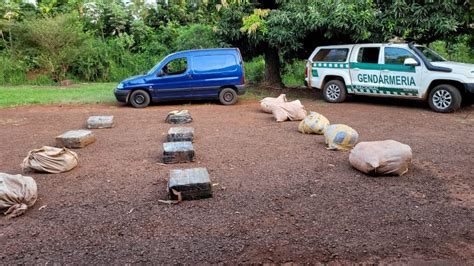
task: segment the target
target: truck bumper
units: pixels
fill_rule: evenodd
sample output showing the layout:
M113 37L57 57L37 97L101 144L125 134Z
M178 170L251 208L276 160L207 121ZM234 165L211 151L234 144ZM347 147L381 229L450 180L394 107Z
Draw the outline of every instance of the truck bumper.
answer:
M245 85L238 85L236 86L237 90L237 94L240 95L246 94L244 93L246 92Z
M465 83L463 84L466 91L468 93L474 94L474 83Z
M122 102L126 102L130 91L131 90L127 90L115 89L114 94L117 100L117 101Z

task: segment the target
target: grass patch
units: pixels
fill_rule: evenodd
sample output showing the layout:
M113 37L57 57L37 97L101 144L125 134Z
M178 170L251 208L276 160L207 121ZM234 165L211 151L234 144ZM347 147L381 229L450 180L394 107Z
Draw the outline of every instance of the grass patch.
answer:
M91 83L89 84L84 84L74 85L70 87L33 86L0 86L0 108L10 107L23 105L40 104L57 104L62 103L66 104L73 103L111 103L116 101L113 91L117 83Z
M0 108L19 106L23 105L46 104L73 104L108 103L115 103L116 101L113 91L117 83L92 83L75 85L69 87L45 86L33 86L29 85L13 86L0 86ZM268 88L248 86L244 95L239 96L240 99L247 100L260 100L266 97L276 97L282 94L286 94L289 100L300 99L310 99L314 100L316 94L315 90L303 88L288 88L279 90Z

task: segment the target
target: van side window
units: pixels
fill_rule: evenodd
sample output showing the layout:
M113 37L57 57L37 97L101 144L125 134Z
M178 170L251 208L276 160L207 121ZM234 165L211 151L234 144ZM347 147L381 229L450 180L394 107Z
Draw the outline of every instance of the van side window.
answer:
M401 48L388 47L384 49L385 51L384 56L385 64L404 64L404 60L407 58L412 58L418 62L418 59L414 57L412 53L411 53L405 49Z
M323 49L319 50L315 56L313 58L313 62L317 61L322 62L344 62L346 61L349 50L350 49L344 48L334 48L332 49Z
M178 58L173 60L168 63L163 67L163 71L165 75L176 75L184 73L187 69L187 62L186 58Z
M379 47L361 47L359 50L357 60L357 62L364 63L372 63L377 64L379 59L379 55L380 49Z
M237 67L237 61L234 55L228 54L227 55L223 54L224 55L210 55L196 56L192 58L193 64L193 71L197 73L214 72L212 71L221 72L229 72L234 71Z

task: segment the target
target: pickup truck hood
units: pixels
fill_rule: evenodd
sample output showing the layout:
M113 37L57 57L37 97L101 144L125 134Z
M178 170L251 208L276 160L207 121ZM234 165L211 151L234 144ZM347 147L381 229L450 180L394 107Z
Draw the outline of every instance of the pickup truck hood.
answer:
M436 66L445 67L452 69L452 72L455 73L463 74L469 76L473 76L474 74L474 73L471 73L471 71L474 71L474 64L461 63L457 62L446 61L444 62L432 62L431 64Z

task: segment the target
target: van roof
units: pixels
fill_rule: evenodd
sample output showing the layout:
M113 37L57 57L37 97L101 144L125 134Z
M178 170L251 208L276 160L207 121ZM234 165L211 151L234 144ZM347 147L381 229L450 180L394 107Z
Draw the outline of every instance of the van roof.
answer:
M169 55L171 56L171 55L190 54L210 54L210 53L218 51L223 52L234 52L232 53L238 52L238 53L240 52L238 48L209 48L207 49L199 49L189 50L179 51Z

